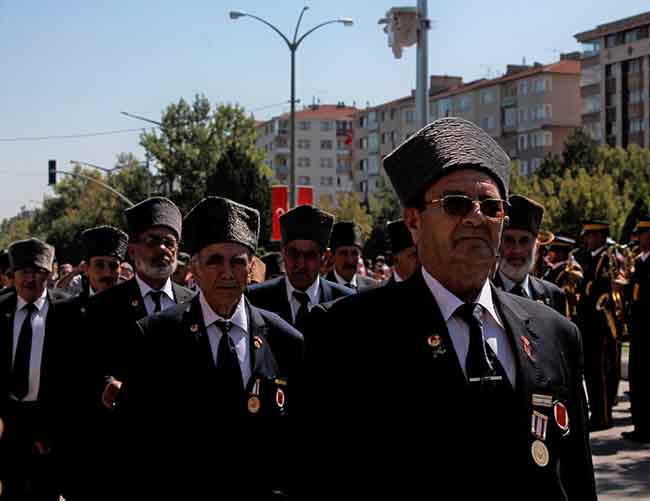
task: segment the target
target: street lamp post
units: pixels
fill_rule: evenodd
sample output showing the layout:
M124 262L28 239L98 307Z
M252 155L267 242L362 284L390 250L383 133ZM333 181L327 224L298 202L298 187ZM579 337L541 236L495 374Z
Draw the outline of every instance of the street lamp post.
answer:
M235 20L241 17L249 17L258 21L266 25L274 31L283 39L290 51L291 57L291 96L290 101L291 105L290 112L290 162L289 185L289 209L295 207L296 203L295 157L295 81L295 54L302 41L309 35L318 29L329 24L340 23L346 26L353 26L353 20L349 18L340 18L326 21L317 25L306 32L298 38L298 33L302 18L308 7L304 6L297 21L292 41L286 36L275 26L266 20L255 15L240 11L231 11L229 15L231 19Z

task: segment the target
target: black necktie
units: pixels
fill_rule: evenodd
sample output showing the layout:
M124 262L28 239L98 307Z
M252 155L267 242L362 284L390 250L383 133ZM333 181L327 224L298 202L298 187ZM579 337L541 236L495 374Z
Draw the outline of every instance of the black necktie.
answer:
M304 292L294 290L292 294L295 299L301 304L296 314L294 324L296 326L303 324L309 312L308 307L310 301L308 295Z
M469 326L470 340L466 363L466 371L469 383L482 389L489 388L512 389L504 369L495 353L485 341L482 332L483 327L481 317L482 307L474 303L465 303L457 308L455 313Z
M218 346L217 363L217 383L222 392L223 401L225 405L224 408L228 414L236 413L242 409L243 395L244 397L243 379L235 347L229 332L233 326L232 322L216 321L215 324L222 332L222 336Z
M11 377L11 393L19 400L24 399L28 392L29 388L29 373L33 331L32 330L32 315L37 309L34 304L30 303L23 307L27 314L22 324L16 346L13 369Z
M517 295L521 297L528 297L528 295L525 289L519 284L516 284L510 291L510 293Z
M163 292L164 291L155 291L151 290L149 294L154 302L155 307L154 308L154 313L158 313L162 310L161 305L161 299Z

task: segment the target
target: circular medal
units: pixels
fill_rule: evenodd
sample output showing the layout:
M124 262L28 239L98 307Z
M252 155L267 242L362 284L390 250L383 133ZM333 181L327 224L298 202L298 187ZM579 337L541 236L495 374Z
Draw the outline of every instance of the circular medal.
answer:
M442 339L440 335L430 335L428 339L428 344L433 348L437 348L442 343Z
M283 390L279 388L277 388L276 395L276 404L277 404L279 408L283 409L285 402L285 395Z
M261 404L259 398L256 396L251 396L248 400L247 406L249 411L251 414L255 414L259 412Z
M262 347L263 343L262 339L258 336L255 336L253 339L254 345L256 349L260 349Z
M564 436L569 433L569 420L568 411L565 405L558 401L555 402L553 407L555 420L558 426L562 431Z
M531 452L533 459L538 466L543 467L548 465L549 461L549 452L545 444L540 440L536 440L532 443Z

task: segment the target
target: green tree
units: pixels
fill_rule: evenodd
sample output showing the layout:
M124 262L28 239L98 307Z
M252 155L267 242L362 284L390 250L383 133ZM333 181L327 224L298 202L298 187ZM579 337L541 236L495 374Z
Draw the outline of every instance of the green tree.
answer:
M29 210L24 206L22 206L18 214L10 218L4 219L0 225L0 249L6 249L12 242L28 238L31 236L30 227L35 211Z
M245 115L243 108L236 105L220 104L213 108L205 96L197 95L191 104L182 99L176 104L170 104L163 113L162 124L159 133L144 133L141 137L141 144L157 163L162 180L171 188L176 184L180 186L179 190L169 189L170 195L184 214L210 191L208 184L210 179L214 179L218 167L232 165L227 161L219 162L227 151L236 151L237 158L247 158L245 165L256 164L262 174L266 174L262 161L262 153L256 148L255 139L254 119ZM240 187L244 192L255 190L260 184ZM221 195L230 197L231 194L219 189ZM260 181L256 176L248 177L242 176L246 179ZM266 196L262 193L259 198L263 200Z
M334 215L337 221L355 221L361 228L362 235L365 239L369 236L373 226L373 219L363 206L360 196L355 192L350 193L336 193L337 204L332 204L326 199L321 200L320 208L325 211Z

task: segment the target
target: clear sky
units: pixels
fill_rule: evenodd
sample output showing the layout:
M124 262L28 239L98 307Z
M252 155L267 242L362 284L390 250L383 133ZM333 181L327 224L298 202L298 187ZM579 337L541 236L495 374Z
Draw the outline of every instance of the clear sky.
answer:
M69 135L138 128L147 124L119 115L122 110L158 120L166 105L202 92L212 101L239 103L261 120L288 110L288 105L268 107L289 100L289 51L282 40L266 26L252 19L229 20L229 10L242 10L265 18L290 35L304 2L297 0L115 0L107 2L80 0L0 0L0 219L15 215L21 206L36 207L52 191L47 188L47 159L57 159L59 169L68 169L70 160L79 160L112 167L119 152L132 152L143 159L138 132L81 138L32 141L6 141L13 138ZM507 63L553 62L561 53L580 49L573 35L601 24L650 10L647 0L545 0L534 2L519 0L458 0L451 2L429 1L429 15L434 24L429 36L429 73L463 76L465 80L502 75ZM313 0L303 20L303 30L334 17L353 17L355 26L330 25L308 36L297 52L297 96L305 105L318 98L323 103L342 101L362 107L408 95L415 82L415 48L406 49L401 60L394 59L378 20L391 7L417 4L392 0Z

